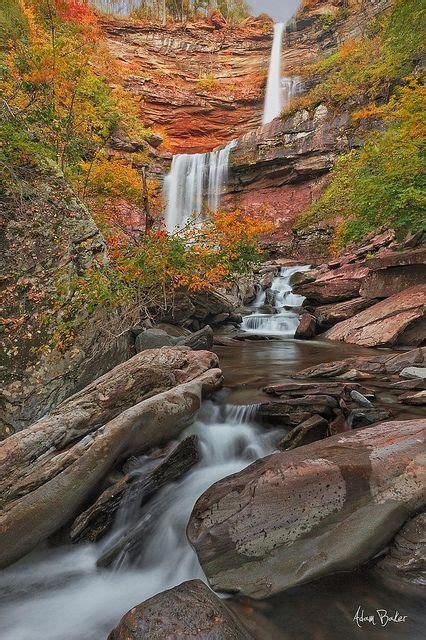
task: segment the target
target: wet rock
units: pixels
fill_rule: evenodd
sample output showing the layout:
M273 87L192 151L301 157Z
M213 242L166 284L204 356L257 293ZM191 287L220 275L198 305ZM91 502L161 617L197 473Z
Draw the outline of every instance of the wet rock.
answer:
M421 513L408 521L397 534L384 558L377 563L375 570L376 575L394 588L406 590L407 586L417 588L426 586L426 513Z
M77 517L71 528L70 537L73 542L84 540L95 542L99 539L110 529L117 511L123 498L130 500L135 495L140 506L147 502L159 489L167 483L178 479L199 461L199 450L196 436L190 436L175 446L167 456L158 460L154 466L141 475L136 470L120 479L111 487L107 488L97 499L94 504Z
M220 600L201 580L192 580L157 595L134 607L124 615L117 627L108 635L108 640L172 640L180 638L186 638L193 640L250 640L251 636L240 624L237 618L226 605L226 600Z
M420 365L424 363L426 358L426 348L422 347L398 354L385 354L347 358L343 360L324 363L310 367L299 372L292 377L297 379L324 378L337 378L342 379L349 373L359 377L366 376L370 374L382 374L393 376L396 382L397 374L402 372L406 368L408 363L415 363L420 370Z
M354 408L350 413L350 424L351 428L358 428L371 425L390 418L393 414L388 409L371 407L372 408L365 407L361 408Z
M280 424L286 426L297 426L315 414L319 414L323 416L331 416L332 410L338 406L336 399L330 396L324 395L308 395L295 398L287 398L261 403L257 414L259 418L275 424Z
M313 337L316 333L316 320L314 316L308 313L304 313L300 318L298 326L295 333L295 339L308 339Z
M267 289L271 287L274 277L274 273L272 272L266 272L262 277L260 281L260 286L261 284L262 289Z
M322 439L327 435L328 425L328 421L319 415L314 415L290 431L278 444L278 448L282 450L290 450Z
M371 428L337 435L293 450L274 454L253 464L242 471L218 482L200 497L193 510L187 532L212 587L220 591L238 592L256 598L264 598L278 592L339 571L353 569L376 555L388 543L411 513L415 513L423 503L425 474L422 458L426 428L426 419L380 423Z
M405 290L413 286L426 283L426 248L415 249L389 253L371 259L367 259L366 263L370 271L362 283L360 290L360 294L366 298L385 298Z
M286 395L293 397L299 397L309 395L325 395L339 398L347 389L349 384L342 382L338 382L332 381L328 382L299 382L293 381L284 383L271 385L264 387L263 391L268 394L281 396ZM363 389L359 384L355 383L350 385L350 389L356 389L359 391L371 396L366 389Z
M230 318L230 314L226 312L222 312L224 313L217 314L213 316L209 319L209 323L212 325L219 325L225 323Z
M362 281L368 273L368 268L362 265L356 264L347 264L335 270L329 270L317 277L314 282L294 286L294 292L305 297L307 305L324 305L348 300L359 297L359 292Z
M213 329L208 325L198 331L182 339L179 343L180 346L185 346L197 351L204 350L211 350L213 343Z
M203 396L220 387L221 377L217 357L210 352L179 347L145 351L119 366L66 401L53 412L24 431L10 437L0 445L0 454L3 462L0 473L0 486L3 510L0 519L2 534L2 546L0 552L0 565L5 566L24 555L67 523L84 505L108 473L122 460L132 455L139 455L149 449L176 437L186 427L200 407Z
M426 285L420 285L396 294L378 303L356 315L350 319L339 323L325 333L325 337L331 340L343 341L364 346L389 346L406 343L402 333L409 327L417 326L418 322L422 320L424 315L424 303L426 295ZM418 345L424 341L424 334L418 333Z
M360 405L368 408L372 408L373 406L371 402L362 394L355 390L351 390L350 392L350 396L356 403Z
M406 367L400 372L400 376L404 378L409 378L409 379L413 378L416 379L418 378L424 380L426 379L426 367Z
M411 394L406 394L400 397L400 401L404 403L413 405L422 406L426 405L426 391L424 390L414 394L410 393Z
M374 300L358 297L351 300L334 304L320 306L316 308L314 314L317 320L319 327L323 330L329 329L337 323L353 317L353 316L374 304Z

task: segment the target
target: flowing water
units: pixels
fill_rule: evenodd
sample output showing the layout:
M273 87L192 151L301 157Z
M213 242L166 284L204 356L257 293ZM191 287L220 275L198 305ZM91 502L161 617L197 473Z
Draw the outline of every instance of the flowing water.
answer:
M290 102L293 97L302 91L303 86L300 77L296 76L282 76L282 51L283 35L289 23L278 23L274 25L274 33L266 90L262 123L263 125L267 124L279 116L283 110Z
M207 488L220 479L238 471L257 459L271 452L277 436L273 431L261 431L253 422L255 407L234 407L224 404L208 402L204 406L200 417L185 435L194 434L198 435L202 459L181 481L168 484L155 498L154 510L152 501L145 511L161 512L152 524L153 535L149 535L138 556L130 566L125 557L121 557L118 570L97 569L96 562L105 546L124 531L132 529L145 514L133 503L125 504L117 515L116 525L111 537L101 545L90 544L39 552L3 572L0 578L0 594L3 600L0 637L9 640L104 640L111 629L127 610L151 596L186 580L204 576L195 555L186 538L186 527L195 501Z
M283 107L283 98L281 80L281 56L283 35L285 27L285 23L276 23L274 26L274 32L267 83L265 98L263 118L263 124L267 124L280 115Z
M224 147L208 153L192 154L181 154L174 156L169 174L165 177L164 194L166 205L165 218L168 231L172 232L185 226L191 218L199 219L202 215L204 210L216 211L220 203L220 197L223 189L226 185L228 176L229 158L231 151L236 145L236 141L232 141Z
M311 266L294 266L290 267L282 267L278 276L273 279L269 295L272 299L272 303L275 309L275 313L262 313L257 310L265 305L267 295L266 291L260 290L253 304L254 313L243 317L241 328L245 331L253 334L285 337L293 337L298 325L299 319L299 315L296 310L303 304L304 297L292 293L291 278L295 273L302 272L309 270Z

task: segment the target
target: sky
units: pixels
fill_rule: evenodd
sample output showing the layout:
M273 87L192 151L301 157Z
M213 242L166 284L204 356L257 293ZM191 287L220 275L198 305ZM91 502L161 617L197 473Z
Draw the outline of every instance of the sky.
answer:
M300 0L248 0L255 14L260 13L266 13L278 21L284 21L291 18L300 3Z

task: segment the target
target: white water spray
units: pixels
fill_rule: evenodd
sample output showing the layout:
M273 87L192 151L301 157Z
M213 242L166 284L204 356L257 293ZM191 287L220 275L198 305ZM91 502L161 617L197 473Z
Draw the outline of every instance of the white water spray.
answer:
M236 141L232 141L224 147L205 154L182 154L174 156L169 174L165 177L164 194L166 203L165 218L168 231L172 232L185 226L189 219L193 218L197 219L202 215L204 207L214 212L219 208L221 194L227 182L229 165L229 159L231 151L236 145Z
M271 292L273 296L273 302L277 313L273 314L260 313L256 310L264 304L266 296L265 292L260 292L257 297L253 306L256 311L252 314L244 317L241 327L244 331L255 334L285 337L293 337L297 328L299 320L299 314L291 308L300 307L304 301L304 297L293 293L290 281L292 275L299 272L303 272L309 270L311 266L294 266L290 267L282 267L279 274L273 281L271 287Z
M294 96L301 92L302 86L300 77L294 76L282 76L282 50L283 34L288 25L292 26L291 23L278 23L274 25L274 33L267 84L265 98L263 118L262 124L267 124L278 117Z
M133 504L124 504L117 517L112 539L124 531L131 531L147 513L153 514L152 528L143 537L140 553L129 566L128 558L122 556L119 571L96 568L96 561L105 546L92 544L50 549L45 556L28 558L1 573L0 594L3 598L3 609L0 613L2 637L17 640L103 640L125 612L153 595L190 579L204 578L195 553L186 539L186 527L193 507L199 496L215 482L242 469L259 458L272 453L277 434L269 430L262 432L254 424L255 404L248 407L222 406L208 402L200 418L185 435L196 434L199 439L202 460L180 481L168 484L154 498L154 506L149 502L141 513L137 498Z
M270 61L264 107L263 124L267 124L280 115L283 107L283 96L281 82L281 57L282 43L285 23L278 23L274 25L274 34Z

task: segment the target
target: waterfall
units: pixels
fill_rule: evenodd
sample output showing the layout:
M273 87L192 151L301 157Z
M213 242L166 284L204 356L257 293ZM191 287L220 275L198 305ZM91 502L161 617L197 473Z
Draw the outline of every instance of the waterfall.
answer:
M278 23L274 25L274 34L270 60L264 108L263 121L263 125L268 123L281 114L283 106L283 98L281 82L281 56L282 42L285 25L284 23Z
M205 208L215 212L219 207L221 193L227 182L228 176L229 159L231 151L236 145L236 141L232 141L224 147L205 154L181 154L174 156L169 174L165 177L164 194L166 204L165 217L168 232L183 228L191 217L199 218Z
M3 571L0 578L0 592L4 595L5 605L0 615L4 637L17 640L98 640L105 638L124 613L134 606L155 594L191 579L204 577L196 555L186 538L186 529L192 509L199 496L215 482L242 469L259 458L272 453L277 437L277 431L261 431L253 421L257 406L253 405L237 407L206 402L198 420L182 437L194 434L198 436L201 458L199 463L180 480L167 485L141 510L137 494L123 501L110 537L102 544L87 544L51 549L43 556L19 563ZM141 548L130 564L125 551L116 570L102 570L96 567L96 561L105 546L124 531L129 531L148 515L152 517L150 529L141 538Z
M262 124L267 124L280 115L283 109L290 103L291 99L301 91L302 85L300 78L296 76L286 76L282 77L281 62L282 41L284 31L293 23L278 23L274 25L274 35L271 53L269 70L266 91Z
M275 314L260 313L256 310L261 306L259 303L260 299L265 299L261 292L258 296L253 307L255 311L253 314L243 317L241 328L247 332L260 335L267 335L285 337L293 337L298 325L299 319L298 313L293 309L301 306L304 300L303 297L293 293L290 283L291 276L295 273L302 272L309 270L311 266L293 266L291 267L282 267L279 274L272 282L271 289L274 299Z

